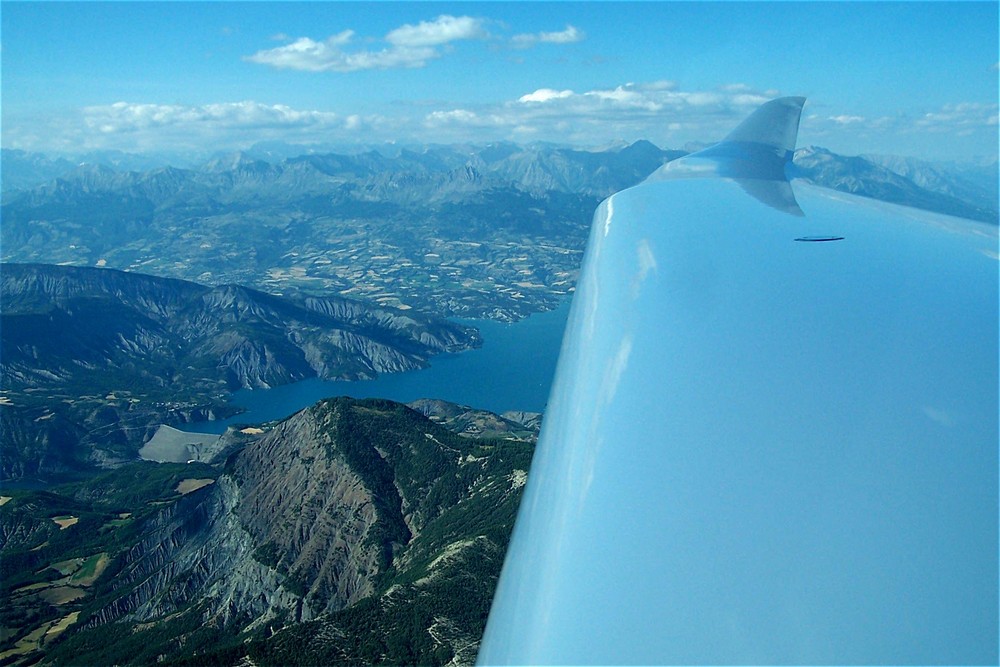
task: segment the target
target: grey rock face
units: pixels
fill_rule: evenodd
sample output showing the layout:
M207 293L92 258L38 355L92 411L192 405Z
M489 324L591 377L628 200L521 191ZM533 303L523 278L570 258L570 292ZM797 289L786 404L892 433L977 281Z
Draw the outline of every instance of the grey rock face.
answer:
M291 417L240 454L233 469L233 476L239 482L242 499L236 514L253 538L300 587L299 592L317 611L336 611L374 593L374 579L380 572L380 545L372 536L379 518L371 490L338 450L336 415L313 408Z
M310 655L310 662L360 664L379 660L428 662L473 661L532 453L530 442L460 437L405 406L382 400L332 399L300 411L227 458L225 472L213 483L167 503L143 520L140 538L122 553L105 604L81 619L84 638L113 622L121 633L168 625L177 615L194 613L203 627L217 628L219 639L249 632L244 656L268 655L270 661L284 663ZM423 406L434 414L466 414L469 409L436 402ZM177 655L179 644L168 637L154 655ZM97 487L77 497L80 502L97 500ZM96 652L81 657L96 661Z

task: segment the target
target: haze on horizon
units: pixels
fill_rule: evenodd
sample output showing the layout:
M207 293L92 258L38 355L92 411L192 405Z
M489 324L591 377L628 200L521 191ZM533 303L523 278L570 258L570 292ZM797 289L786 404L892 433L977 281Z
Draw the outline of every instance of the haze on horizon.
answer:
M336 145L375 145L383 143L546 142L589 147L647 139L665 148L715 141L760 103L782 94L807 96L798 145L821 145L842 154L881 153L932 159L996 159L998 148L998 11L996 2L864 3L511 3L52 3L4 2L2 16L2 146L65 156L100 150L205 154L246 148L261 142Z

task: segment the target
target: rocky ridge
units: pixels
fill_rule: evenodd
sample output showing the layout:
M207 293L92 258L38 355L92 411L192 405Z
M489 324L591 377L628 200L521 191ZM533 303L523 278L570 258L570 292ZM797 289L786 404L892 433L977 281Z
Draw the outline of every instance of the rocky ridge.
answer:
M870 198L998 225L998 205L995 188L990 189L983 178L975 179L964 173L937 168L912 160L865 156L846 157L818 147L808 147L795 150L793 165L795 175L821 186ZM977 170L980 174L989 174L990 167ZM996 164L992 169L995 182Z
M52 664L161 662L232 663L248 658L256 664L465 663L473 661L531 457L531 442L461 437L408 407L382 400L332 399L306 409L247 442L214 470L200 464L134 464L167 477L156 492L128 491L144 473L124 468L101 481L69 487L44 506L32 493L21 492L1 510L7 531L0 550L9 564L26 563L24 575L5 571L5 590L23 591L47 562L65 559L67 535L44 517L43 506L81 516L81 526L106 524L77 546L80 551L111 554L112 563L91 594L76 604L80 618L59 644L43 647ZM208 484L179 496L169 494L187 469ZM31 602L24 592L14 595L20 609ZM122 640L110 646L101 639L111 632Z

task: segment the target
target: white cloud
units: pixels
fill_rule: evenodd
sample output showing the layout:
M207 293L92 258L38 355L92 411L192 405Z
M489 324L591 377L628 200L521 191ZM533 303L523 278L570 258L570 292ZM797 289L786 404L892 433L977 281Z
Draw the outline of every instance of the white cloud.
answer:
M685 104L695 107L706 107L717 106L721 104L727 99L725 94L721 93L700 91L690 92L681 92L673 93L673 97ZM736 100L747 100L746 94L732 95L729 99L735 103Z
M418 47L439 46L454 41L461 40L480 39L486 37L486 32L483 26L484 20L467 16L456 17L448 15L442 15L432 21L423 21L416 25L404 25L389 32L385 38L387 42L400 47Z
M560 114L599 115L615 114L618 119L626 119L630 114L641 113L646 116L651 113L662 113L664 118L676 123L684 122L683 117L697 114L703 117L707 108L709 114L726 113L730 111L741 113L745 110L756 106L770 98L744 88L734 91L682 91L671 81L657 81L648 84L626 83L613 88L595 89L579 93L569 90L560 91L544 88L522 96L517 101L523 104L534 103L543 104Z
M435 111L425 116L423 123L424 129L447 131L451 129L483 131L497 130L499 128L507 128L517 122L518 118L486 110L480 113L464 109L455 109L447 111Z
M847 125L861 123L865 121L865 118L861 116L841 114L843 115L832 116L827 119L841 125Z
M329 70L346 71L346 55L340 48L349 43L354 34L352 30L346 30L321 41L315 41L307 37L302 37L289 44L271 49L262 50L244 59L248 61L280 68L314 71L324 71Z
M744 93L746 94L738 94L731 98L732 103L739 106L758 106L780 95L776 94Z
M848 109L826 110L804 116L800 128L800 146L816 144L844 154L879 153L906 155L928 159L961 159L972 156L996 154L998 105L994 103L966 103L944 104L937 108L926 109L899 108L892 113L864 114Z
M544 43L555 43L559 44L572 43L583 41L587 35L584 32L571 25L568 25L563 31L555 32L544 32L539 35L540 41Z
M473 112L462 109L456 109L448 111L435 111L427 115L427 120L432 124L438 124L454 122L469 124L474 123L479 121L479 117Z
M443 15L434 20L422 22L416 25L406 24L389 32L384 39L389 46L380 50L348 50L355 38L354 30L345 30L322 41L316 41L308 37L301 37L283 46L262 50L244 58L248 61L271 66L275 68L317 72L353 72L362 70L424 67L428 61L441 57L441 52L436 48L458 40L481 39L486 37L482 19Z
M558 91L546 88L543 88L522 96L517 100L522 103L543 103L557 99L565 99L574 95L573 90L566 90Z
M565 44L579 42L585 39L586 35L583 31L571 25L567 25L564 30L556 32L525 33L516 35L510 39L514 47L526 48L538 43Z
M672 90L677 88L677 84L675 82L666 80L659 80L648 83L644 85L645 89L652 91L663 90ZM634 86L634 83L629 83L628 86Z
M612 90L601 90L587 91L584 95L624 108L628 107L653 111L657 111L663 108L663 104L655 100L657 91L639 90L633 85L619 86Z
M438 141L465 141L480 138L522 140L536 138L582 145L597 145L621 139L629 141L645 138L665 146L679 147L689 140L710 141L720 139L761 102L770 99L761 92L745 86L707 91L683 90L671 81L655 81L648 83L631 83L579 92L568 89L539 88L510 101L462 110L471 115L453 112L433 112L425 116L425 125L439 131Z
M396 122L381 116L343 115L328 111L295 109L287 105L242 101L201 105L170 105L121 102L84 108L75 116L49 119L44 134L19 123L5 129L5 145L15 145L30 150L54 150L73 152L96 149L116 149L128 151L207 151L247 147L260 141L271 140L311 143L333 140L354 143L365 141L374 134L391 135Z
M935 111L925 113L913 122L916 130L932 132L944 132L967 131L997 125L998 104L972 103L959 103L957 104L947 104Z
M128 132L160 127L210 125L216 127L281 127L311 125L327 126L339 122L340 116L331 112L296 110L284 105L266 105L251 101L213 104L198 106L143 104L119 102L110 105L86 107L83 111L84 123L105 133Z

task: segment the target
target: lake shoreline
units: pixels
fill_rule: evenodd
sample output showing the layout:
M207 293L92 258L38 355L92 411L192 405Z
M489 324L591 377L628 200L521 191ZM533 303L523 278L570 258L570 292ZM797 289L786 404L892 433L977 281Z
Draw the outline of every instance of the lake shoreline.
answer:
M506 411L544 412L572 299L567 297L555 310L538 313L514 323L456 318L451 321L479 328L483 339L482 347L457 353L440 354L432 358L427 368L380 375L372 380L347 381L312 378L268 389L239 390L231 395L229 405L243 409L241 413L225 420L193 422L173 426L189 433L222 434L230 427L257 424L283 419L325 398L344 396L355 398L384 398L404 403L422 399L439 399L500 414Z

